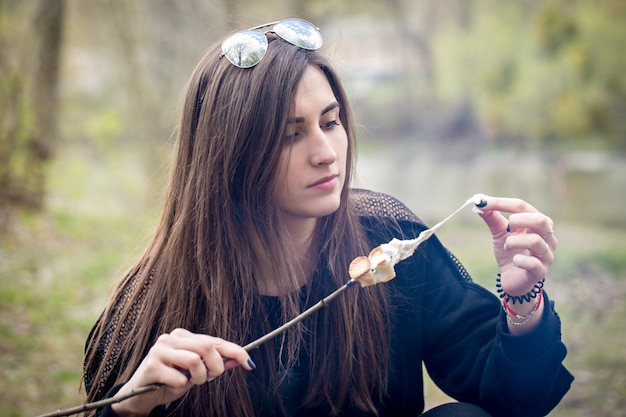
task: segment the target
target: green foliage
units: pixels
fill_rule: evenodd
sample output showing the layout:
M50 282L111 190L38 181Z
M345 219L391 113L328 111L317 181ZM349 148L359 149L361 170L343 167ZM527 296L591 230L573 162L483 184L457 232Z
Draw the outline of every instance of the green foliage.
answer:
M439 55L440 90L446 97L458 99L459 95L469 95L477 110L478 116L492 138L498 141L548 145L557 143L578 144L591 141L602 141L602 146L626 149L626 118L622 117L626 108L626 77L622 74L626 64L626 55L619 53L626 41L626 11L622 5L609 0L598 2L569 1L495 2L485 0L476 2L473 24L468 28L444 30L436 42Z
M0 380L0 415L7 416L35 415L58 408L80 404L83 400L79 391L84 343L89 330L104 306L107 294L133 255L139 252L141 240L154 219L145 215L150 205L134 185L126 187L117 182L129 178L139 179L131 164L110 165L121 159L116 155L107 156L95 164L86 147L76 143L65 146L63 154L52 167L50 182L52 186L48 213L23 212L16 214L11 223L11 232L0 240L0 360L3 364ZM143 203L141 213L133 215L134 204ZM117 149L117 153L127 154L129 148ZM137 159L138 151L133 153L133 160ZM110 187L99 187L105 181ZM115 170L117 177L109 176Z
M534 31L535 39L539 49L548 55L554 55L574 41L578 33L578 29L576 23L573 18L563 6L553 2L546 2L536 13Z
M113 107L107 107L99 112L95 113L93 118L87 121L86 125L88 130L96 141L106 146L108 144L119 138L123 132L124 128L121 116L119 114Z

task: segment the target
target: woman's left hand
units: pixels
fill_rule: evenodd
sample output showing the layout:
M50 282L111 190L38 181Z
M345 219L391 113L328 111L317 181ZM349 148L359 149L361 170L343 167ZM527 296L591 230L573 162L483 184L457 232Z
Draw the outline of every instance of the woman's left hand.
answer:
M492 236L494 252L501 274L501 281L502 289L508 294L514 296L520 296L529 292L537 282L546 277L549 269L554 260L554 254L558 243L553 231L553 220L525 201L513 198L485 197L486 205L480 208L482 217L488 226ZM502 213L511 213L507 219Z

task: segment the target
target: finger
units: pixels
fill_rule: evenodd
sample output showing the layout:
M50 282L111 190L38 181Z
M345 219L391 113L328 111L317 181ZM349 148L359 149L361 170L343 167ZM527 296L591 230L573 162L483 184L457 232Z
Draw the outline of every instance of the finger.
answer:
M173 355L171 364L173 368L178 368L188 379L192 383L198 385L206 382L208 374L208 370L202 357L196 353L188 350L177 349Z
M192 349L197 352L204 358L204 362L209 371L208 372L209 378L213 378L220 375L226 370L234 368L241 365L247 370L254 370L256 366L246 351L240 346L222 339L203 335L195 335L194 340L187 340L191 344L185 346L189 349Z
M245 350L238 345L221 340L213 346L213 349L204 360L209 370L208 376L210 380L220 375L225 371L242 365L246 370L251 371L257 368L256 366Z
M544 239L540 239L530 245L530 251L533 255L544 263L544 264L551 265L554 258L553 252L548 243Z
M557 248L558 244L558 240L554 232L554 224L553 220L549 217L545 216L544 220L534 229L535 233L539 234L544 241L548 244L553 251Z
M534 281L539 281L545 277L548 269L547 267L541 260L534 256L523 254L516 254L513 258L513 265L518 268L523 269L529 273L533 278L534 276Z
M536 208L522 199L514 198L497 197L485 196L481 205L480 210L484 212L499 211L510 213L539 212Z
M538 235L533 233L525 233L521 234L512 234L507 237L505 243L506 250L527 250L527 251L547 265L551 265L554 259L554 254L550 245Z
M219 339L215 344L215 348L223 358L231 359L225 363L227 370L240 365L249 370L254 370L256 367L254 363L251 359L248 352L238 345L234 343Z
M483 211L478 214L484 221L487 225L490 232L494 238L502 237L506 232L508 225L508 220L498 211Z
M192 373L181 367L170 365L164 366L158 371L156 382L167 386L174 389L184 389L196 383L192 379Z
M195 334L183 329L175 329L171 333L161 335L152 349L158 356L162 362L176 370L193 384L201 384L212 378L219 376L224 372L223 359L215 349L213 345L214 341L219 339L203 335Z
M558 242L554 233L553 228L554 224L551 218L540 212L533 206L521 199L484 196L481 203L479 213L486 222L493 236L499 236L505 226L508 232L525 231L531 231L541 236L550 246L552 250L556 249ZM507 220L504 216L494 214L500 211L512 213Z
M527 212L523 213L510 214L509 221L512 229L529 229L541 236L546 237L553 234L553 226L554 224L552 219L544 214L539 212Z
M163 370L162 367L173 368L187 380L194 384L202 383L206 381L206 370L201 356L191 350L175 348L176 343L173 336L165 334L159 337L156 343L150 350L145 360L146 363L145 368L153 373L159 374ZM158 372L154 372L152 368L157 368Z
M509 229L513 232L521 231L534 233L542 240L546 242L553 252L559 244L553 230L553 222L551 218L541 213L519 213L517 214L512 214L509 218ZM534 251L535 253L540 254L540 251Z
M205 354L205 363L207 367L208 371L208 378L214 378L223 374L226 369L225 366L225 359L215 347L211 347Z
M195 334L183 328L176 328L169 333L171 336L183 338L184 337L193 338Z
M248 353L240 346L234 343L226 341L220 338L199 334L195 334L182 329L175 329L168 337L164 335L168 344L177 349L183 349L192 351L198 354L204 361L205 365L209 368L209 372L212 376L221 375L225 369L230 369L240 365L249 370L255 369L255 365L250 358ZM224 358L233 359L234 361L228 361L228 365L224 368Z
M185 369L186 365L183 359L182 363L178 358L180 352L162 343L156 343L150 350L129 382L134 382L136 386L154 383L160 383L176 389L183 389L191 386L190 380L191 374Z

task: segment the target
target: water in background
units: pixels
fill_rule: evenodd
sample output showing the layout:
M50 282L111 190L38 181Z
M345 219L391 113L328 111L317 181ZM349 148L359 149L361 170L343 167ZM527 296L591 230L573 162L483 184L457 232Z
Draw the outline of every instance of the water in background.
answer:
M509 151L496 151L470 155L450 155L440 149L436 150L400 144L388 146L384 148L365 146L359 151L356 186L371 189L393 195L401 200L427 222L439 218L476 193L523 198L559 222L588 222L593 225L626 227L626 158L603 152L572 152L565 154L516 153Z

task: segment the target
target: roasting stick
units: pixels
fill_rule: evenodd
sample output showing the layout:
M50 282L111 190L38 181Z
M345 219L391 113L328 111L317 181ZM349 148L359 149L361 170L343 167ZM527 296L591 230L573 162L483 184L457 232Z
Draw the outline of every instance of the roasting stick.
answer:
M268 341L281 334L291 327L325 306L335 298L342 292L356 283L356 280L351 280L321 300L320 301L286 323L243 347L246 351L250 351L259 347ZM144 393L154 391L161 388L163 384L156 383L139 387L126 394L120 395L116 395L110 398L82 405L37 416L38 417L56 417L67 416L83 412L100 408L117 403ZM225 362L230 359L224 358ZM211 378L210 381L216 378Z
M341 293L358 282L363 287L369 286L388 281L395 277L395 271L393 267L399 262L413 255L418 246L429 238L445 223L467 206L473 203L475 211L483 205L485 195L476 194L448 216L434 226L421 232L416 239L402 240L394 238L387 243L382 244L372 250L368 256L361 256L354 259L350 265L349 274L351 278L348 282L289 321L277 328L243 347L248 352L259 347L268 341L279 335L327 305ZM155 383L143 386L123 395L116 395L110 398L82 405L37 416L38 417L58 417L71 415L100 408L117 403L144 393L160 389L164 384ZM228 361L228 357L223 360Z
M479 205L484 200L483 195L477 194L468 200L460 207L443 220L431 228L421 232L416 239L408 240L402 240L394 239L388 243L381 245L370 252L370 256L367 257L370 263L369 271L360 270L354 266L361 263L356 260L364 257L359 257L352 261L349 273L351 279L345 284L291 320L279 327L256 340L243 347L247 351L257 348L266 342L281 334L291 327L325 306L345 290L359 281L362 287L373 285L363 281L362 278L369 272L375 275L382 267L379 261L374 267L370 267L373 262L380 258L378 254L385 245L399 246L400 258L394 264L411 256L420 244L429 238L446 222L469 204ZM391 263L395 260L391 258Z
M359 257L352 261L349 272L351 279L345 284L309 308L281 326L243 347L247 351L257 348L266 342L281 334L291 327L325 306L345 290L359 281L362 287L373 285L385 281L379 280L371 283L363 279L370 273L376 277L380 272L385 272L385 267L392 262L391 268L398 262L411 256L420 244L429 238L446 222L468 205L471 204L479 205L483 200L482 195L477 194L468 200L460 207L443 220L432 227L421 232L416 239L408 240L399 240L394 238L389 243L380 245L372 251L368 257ZM362 258L367 258L369 262L369 267L364 268L365 262L361 262ZM391 251L385 250L388 244L392 248ZM388 257L392 259L387 259L388 252L391 252ZM397 253L398 257L393 257Z

